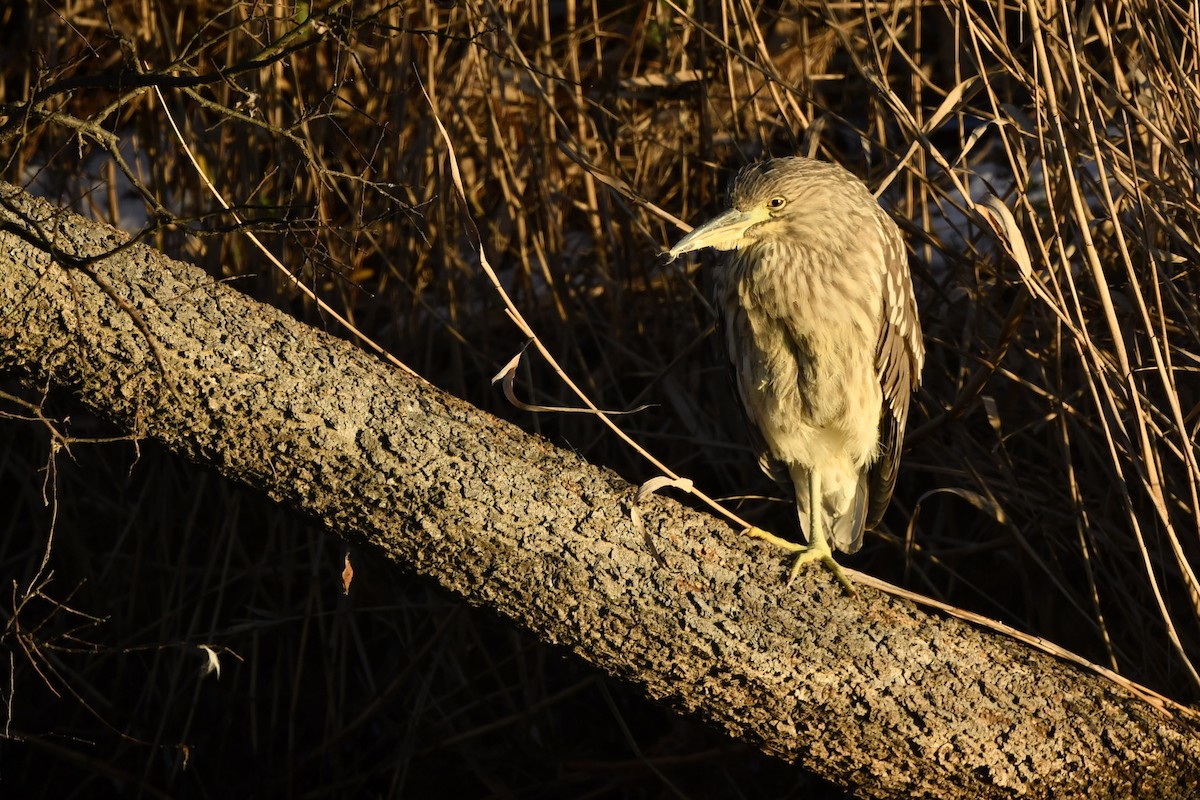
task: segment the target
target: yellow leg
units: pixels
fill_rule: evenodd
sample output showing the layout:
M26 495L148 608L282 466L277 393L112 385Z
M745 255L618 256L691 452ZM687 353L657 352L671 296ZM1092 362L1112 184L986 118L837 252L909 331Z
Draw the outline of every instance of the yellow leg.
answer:
M756 527L749 528L748 534L787 551L797 554L789 573L787 584L790 586L803 566L814 561L819 561L832 572L847 594L854 596L856 593L848 577L832 556L832 552L824 533L824 515L819 470L813 469L809 471L810 529L807 533L809 538L809 545L802 545L783 539Z

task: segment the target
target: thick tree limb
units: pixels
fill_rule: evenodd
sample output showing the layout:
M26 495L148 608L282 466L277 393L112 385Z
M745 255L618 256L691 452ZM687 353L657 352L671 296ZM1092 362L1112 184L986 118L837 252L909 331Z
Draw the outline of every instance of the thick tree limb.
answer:
M1187 724L1150 707L1108 681L952 619L937 618L866 587L851 599L819 569L804 574L791 592L780 581L785 567L774 550L738 536L713 518L656 497L639 507L644 533L631 520L632 488L613 474L391 369L374 358L221 285L199 270L137 244L81 267L77 260L109 252L126 240L121 233L60 211L0 183L0 369L67 387L104 416L319 519L332 530L381 551L478 604L487 605L680 709L696 712L735 735L870 797L1194 797L1200 773L1200 740ZM51 259L45 239L71 258Z

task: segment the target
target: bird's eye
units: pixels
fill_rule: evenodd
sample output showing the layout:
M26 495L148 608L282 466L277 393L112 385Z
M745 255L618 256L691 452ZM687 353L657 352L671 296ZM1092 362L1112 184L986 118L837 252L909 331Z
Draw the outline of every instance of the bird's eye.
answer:
M777 210L783 208L786 204L786 198L782 196L777 196L770 199L767 203L767 207L772 210Z

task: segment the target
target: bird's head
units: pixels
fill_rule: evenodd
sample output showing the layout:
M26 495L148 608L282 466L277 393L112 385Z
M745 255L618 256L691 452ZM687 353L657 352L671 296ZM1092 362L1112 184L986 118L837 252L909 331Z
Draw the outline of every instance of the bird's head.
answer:
M732 250L750 247L760 241L774 241L813 246L818 245L838 250L851 244L862 221L862 209L874 206L874 199L861 181L838 165L801 157L790 157L755 163L744 167L729 185L727 210L696 228L666 252L672 261L683 253L704 249Z

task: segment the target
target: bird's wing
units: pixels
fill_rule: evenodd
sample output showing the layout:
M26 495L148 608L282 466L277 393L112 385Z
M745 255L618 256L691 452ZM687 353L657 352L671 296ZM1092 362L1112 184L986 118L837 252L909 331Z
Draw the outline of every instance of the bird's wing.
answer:
M880 453L870 469L867 527L872 528L878 525L893 493L911 393L918 387L924 356L922 334L907 263L907 255L897 233L888 246L888 264L883 283L883 321L877 346L875 363L883 398L883 411L880 421Z

